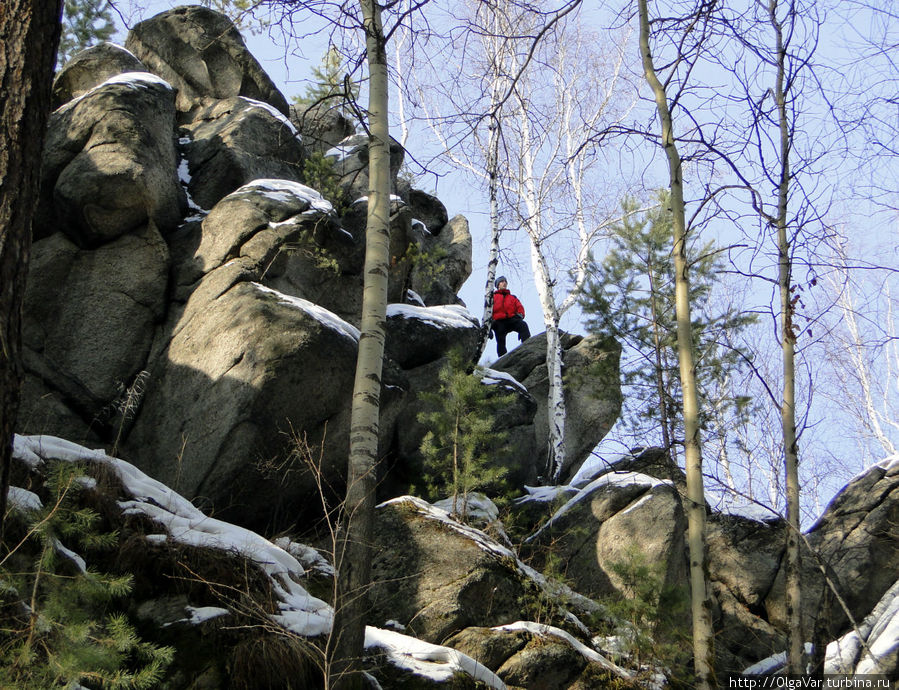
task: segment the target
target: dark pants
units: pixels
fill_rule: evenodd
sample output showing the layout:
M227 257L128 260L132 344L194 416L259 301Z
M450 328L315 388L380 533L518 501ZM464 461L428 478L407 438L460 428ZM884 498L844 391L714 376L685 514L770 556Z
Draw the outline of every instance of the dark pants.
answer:
M507 334L514 331L518 333L520 342L530 338L529 328L524 320L521 316L517 316L507 319L494 320L492 326L497 342L497 355L500 356L506 354L507 350L505 342Z

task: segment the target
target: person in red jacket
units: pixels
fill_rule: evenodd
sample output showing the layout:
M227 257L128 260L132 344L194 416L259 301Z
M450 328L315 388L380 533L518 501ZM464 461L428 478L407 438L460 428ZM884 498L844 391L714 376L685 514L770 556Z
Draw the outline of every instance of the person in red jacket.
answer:
M495 280L495 290L493 298L492 331L497 340L497 354L502 357L507 351L505 341L508 333L513 331L518 333L519 338L522 342L530 337L529 328L524 320L525 310L518 298L511 294L507 287L507 280L503 275Z

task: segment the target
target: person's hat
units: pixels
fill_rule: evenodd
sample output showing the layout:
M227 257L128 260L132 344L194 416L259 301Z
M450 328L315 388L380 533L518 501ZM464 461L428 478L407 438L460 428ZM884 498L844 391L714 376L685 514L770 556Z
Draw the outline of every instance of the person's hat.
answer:
M498 287L501 282L506 282L508 285L508 282L505 276L499 276L495 281L495 287Z

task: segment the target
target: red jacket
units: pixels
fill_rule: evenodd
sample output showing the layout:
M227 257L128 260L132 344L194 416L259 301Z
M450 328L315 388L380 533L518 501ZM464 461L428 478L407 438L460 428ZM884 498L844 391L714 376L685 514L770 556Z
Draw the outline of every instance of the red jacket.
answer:
M520 301L506 289L499 289L494 292L493 301L493 321L511 318L516 315L525 316L525 311Z

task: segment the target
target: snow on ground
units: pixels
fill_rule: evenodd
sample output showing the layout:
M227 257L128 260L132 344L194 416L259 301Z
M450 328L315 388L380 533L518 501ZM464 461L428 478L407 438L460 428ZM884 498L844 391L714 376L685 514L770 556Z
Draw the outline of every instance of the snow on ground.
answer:
M897 580L881 599L871 612L858 626L858 631L853 630L837 640L830 643L827 648L825 666L825 673L887 674L895 672L899 663L899 601L899 580Z
M744 670L742 675L766 675L779 672L785 667L787 658L787 652L781 652L760 661ZM811 655L813 651L812 645L807 643L805 649L806 655Z
M333 213L333 208L330 202L324 199L319 192L305 185L288 180L271 178L260 178L247 183L231 194L256 191L277 202L288 203L296 199L305 200L314 211L326 214Z
M275 295L283 303L301 310L327 327L357 342L360 338L360 331L356 328L332 312L305 299L288 295L255 282L250 284L263 293Z
M35 493L19 487L14 486L10 486L7 499L9 508L21 512L39 511L43 506L41 500Z
M418 293L411 289L406 289L406 299L414 303L414 307L415 306L425 307L426 305L422 297Z
M410 319L415 319L425 322L438 328L476 328L479 324L466 308L460 305L448 305L428 307L422 307L399 303L392 303L387 306L387 317Z
M314 548L298 542L293 541L286 537L280 537L273 540L273 543L286 551L291 555L297 559L306 571L314 570L325 576L333 576L335 573L333 566L323 557L319 551Z
M505 690L506 686L501 679L486 667L468 656L454 649L425 642L394 631L367 626L365 630L365 648L382 648L392 663L413 673L440 682L450 681L456 672L462 671L491 688L498 690Z
M185 618L174 622L164 624L163 627L167 627L176 623L187 623L191 625L199 625L207 621L220 617L228 615L231 613L228 609L210 606L201 607L185 606L185 612L189 615Z
M534 487L525 485L524 488L528 495L516 499L516 503L539 502L546 502L551 503L564 494L568 494L572 495L577 494L579 490L575 487L570 485L560 485L540 486Z
M894 676L899 667L899 579L885 594L867 617L856 628L827 645L824 672L828 674L854 675L879 674ZM745 675L758 675L782 673L786 664L786 651L766 658L744 670ZM806 653L811 654L813 649L811 644L806 644Z
M496 521L499 517L499 511L497 507L486 495L476 492L470 492L467 497L466 513L469 519L489 523ZM451 515L453 510L453 498L451 497L435 502L433 505ZM460 496L456 502L459 509L461 509L463 504L463 497Z
M108 456L102 451L90 450L55 437L37 436L33 437L17 437L16 450L36 455L43 460L54 459L63 461L101 463L114 471L132 499L118 502L124 513L146 515L162 528L163 532L146 536L149 542L171 541L240 555L256 563L269 577L279 602L280 613L270 616L274 621L297 634L313 637L330 631L334 613L328 604L308 594L298 581L306 574L299 562L283 549L249 530L206 516L186 499L163 484L149 477L130 463Z
M616 665L563 630L553 626L526 621L518 622L492 628L498 631L518 631L523 630L538 636L552 636L560 638L566 641L585 658L589 661L596 663L624 678L629 678L633 675L628 671Z
M269 616L274 622L297 634L312 637L330 632L333 621L333 610L328 604L308 594L298 581L306 572L294 553L317 569L322 567L320 555L309 547L281 538L278 545L249 530L206 516L189 501L163 484L151 478L130 463L52 436L18 436L14 436L14 458L35 469L48 460L99 463L109 467L117 476L131 499L118 502L125 514L142 514L152 519L164 531L146 536L149 542L171 541L241 555L254 562L270 579L279 603L280 613ZM454 673L463 672L493 688L501 690L506 687L500 679L484 666L457 650L429 643L392 631L368 626L365 638L366 647L382 647L391 663L412 672L441 682L451 679ZM232 613L224 607L187 607L183 621L194 625ZM418 508L478 538L484 545L491 540L484 534L455 522L446 513L418 499L412 499ZM33 493L17 487L11 487L12 501L29 508L40 509L40 500ZM81 559L60 544L67 558ZM495 545L493 551L511 555L508 549Z

